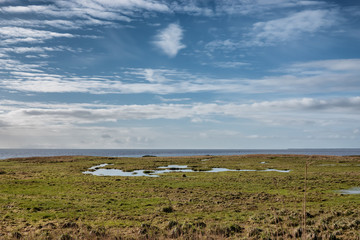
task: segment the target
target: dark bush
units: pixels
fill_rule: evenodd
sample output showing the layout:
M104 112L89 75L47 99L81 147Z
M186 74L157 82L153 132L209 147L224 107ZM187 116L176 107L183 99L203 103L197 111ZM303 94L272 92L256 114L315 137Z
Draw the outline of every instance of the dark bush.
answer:
M168 206L170 207L165 207L163 208L163 212L168 213L174 212L174 210L172 206Z

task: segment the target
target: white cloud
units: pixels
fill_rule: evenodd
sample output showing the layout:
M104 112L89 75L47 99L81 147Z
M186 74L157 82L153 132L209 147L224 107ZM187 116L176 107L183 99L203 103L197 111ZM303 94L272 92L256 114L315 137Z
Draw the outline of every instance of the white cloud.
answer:
M349 118L357 121L360 111L360 97L322 99L309 98L295 99L290 99L270 101L263 101L243 104L229 103L222 104L214 103L165 104L125 105L115 105L90 103L86 104L73 104L57 103L48 104L37 102L1 101L2 109L0 115L3 121L10 125L36 125L41 126L45 124L50 126L60 124L59 125L89 123L100 123L109 121L114 122L121 120L171 119L180 119L187 118L191 119L208 118L211 116L229 116L237 118L254 119L260 121L280 121L287 118L293 120L295 124L300 120L312 120L316 119L326 121L332 120L337 122ZM338 119L340 115L342 119Z
M232 61L229 61L225 62L214 62L210 64L212 65L219 68L238 68L248 66L251 64L244 62Z
M151 93L158 94L184 93L212 91L219 92L236 92L241 91L242 86L238 84L235 80L221 80L214 79L179 82L168 83L162 82L158 82L140 83L142 82L132 83L124 82L120 80L112 80L111 77L102 77L103 79L88 77L78 77L60 76L51 74L39 73L39 74L28 72L16 72L14 71L10 73L15 77L11 79L4 79L0 82L0 86L4 89L8 89L29 92L44 92L51 93L58 92L62 93L67 92L76 92L98 94L114 93L123 94Z
M9 56L3 52L0 52L0 58L8 58Z
M4 48L0 48L0 52L11 52L19 54L30 53L40 53L58 51L68 51L75 52L69 47L62 46L52 47L44 47L35 46L31 47L20 47Z
M279 42L283 42L299 38L304 34L309 34L317 32L324 28L332 26L336 24L338 19L337 12L330 10L307 10L298 12L287 17L272 20L265 22L259 22L254 24L252 30L250 34L251 39L248 45L257 45L261 46L266 45L271 45L275 44Z
M333 59L331 60L311 61L309 62L293 64L290 66L289 70L295 72L307 72L319 70L324 71L324 70L329 71L353 71L360 72L360 59Z
M164 102L176 102L189 101L192 99L190 98L165 98L161 96L156 97L161 101Z
M184 13L191 15L213 16L224 15L252 15L260 13L263 14L279 9L283 9L299 7L318 6L326 6L331 5L327 2L323 1L310 1L288 0L251 0L253 1L245 0L229 0L215 1L210 4L206 1L183 0L181 1L175 1L169 4L169 8L175 12Z
M148 69L144 69L144 76L147 81L152 82L166 82L167 80L161 72L158 71L160 70Z
M117 76L78 76L70 75L48 74L44 66L33 64L25 64L18 61L4 58L0 58L0 72L1 70L11 73L3 77L0 83L0 87L4 89L15 90L27 92L77 92L97 94L115 93L122 94L148 93L159 94L192 93L204 92L233 93L244 93L248 94L259 93L284 93L301 95L307 93L334 93L339 92L343 93L348 92L360 91L360 85L358 80L360 76L360 59L341 59L305 62L284 66L280 70L283 74L262 77L257 79L241 78L212 78L208 76L198 75L171 69L133 68L125 69L123 73Z
M205 45L205 48L211 51L217 50L218 49L222 50L231 51L236 49L242 46L241 45L241 44L230 39L225 39L227 40L215 40L210 42Z
M36 42L37 43L42 42L49 39L61 37L70 38L74 37L74 35L69 33L61 33L49 31L32 29L28 28L16 27L0 27L0 37L1 41L0 45L13 44L21 42L28 42L32 43Z
M33 13L55 17L76 17L86 19L90 17L98 18L106 20L111 20L132 21L129 17L135 15L135 12L144 11L166 12L170 11L166 5L155 1L133 0L118 1L98 0L87 0L71 1L55 0L53 4L39 5L9 6L0 7L0 11L8 14L15 13Z
M254 46L270 46L299 39L306 38L323 30L339 24L340 16L337 10L327 10L321 9L319 10L305 10L291 14L286 17L260 22L254 23L252 27L248 33L243 35L242 39L217 39L209 42L205 45L205 49L212 51L218 50L227 51L232 51L238 49L242 49Z
M71 19L73 20L62 19L40 20L36 19L28 20L22 19L18 19L0 20L0 26L6 26L35 28L39 28L44 29L42 28L52 27L64 30L78 29L89 26L108 25L113 25L113 23L109 21L104 21L96 19L86 18L88 19Z
M148 0L79 0L72 0L68 1L60 0L57 0L41 5L41 3L28 5L20 5L4 6L0 7L0 13L6 14L10 16L13 14L35 14L41 16L46 16L47 19L40 20L36 18L32 19L10 19L0 21L0 25L7 26L23 26L41 28L48 26L50 26L62 29L77 29L85 26L94 25L114 25L117 21L128 22L132 21L132 19L141 16L145 12L166 12L170 13L171 11L166 4L158 1Z
M209 17L214 15L215 14L213 10L211 8L204 6L199 6L197 5L201 2L197 1L185 1L177 2L175 1L171 3L169 7L175 12L184 13L197 16L198 15L209 16Z
M183 71L179 71L171 69L164 69L142 68L130 68L125 71L125 72L132 80L134 76L135 76L141 79L143 79L149 82L154 83L160 83L171 82L182 81L191 80L195 79L193 75Z
M89 25L108 25L118 21L130 22L139 17L149 16L147 13L183 13L191 15L196 15L209 16L229 14L239 14L244 15L268 12L275 9L312 6L329 6L329 3L322 1L269 0L265 1L261 0L254 1L232 0L225 0L217 3L213 6L203 1L196 1L190 0L174 1L136 0L71 0L67 1L63 0L55 0L50 3L44 3L38 2L37 4L4 6L0 7L0 12L8 15L15 14L34 14L50 18L45 20L31 19L12 19L6 20L8 26L33 26L39 28L43 26L51 26L63 29L74 29ZM23 21L26 25L11 25Z
M338 135L342 138L353 139L358 137L358 126L360 110L360 97L319 99L314 98L284 99L269 101L261 101L250 103L199 103L177 104L116 105L97 103L56 103L28 102L0 100L1 109L0 114L0 136L1 134L0 145L7 147L68 147L72 148L81 147L100 147L109 148L119 146L132 148L149 146L154 147L154 141L163 146L177 147L175 145L167 145L168 141L184 141L185 145L204 137L212 144L216 143L224 137L231 137L232 141L238 141L242 139L260 139L283 138L283 144L289 140L286 136L291 131L298 131L303 132L304 138L317 134L316 139L328 139ZM222 130L218 130L188 131L179 130L177 120L175 129L170 121L183 119L196 124L210 122L223 125L224 117L251 120L252 125L260 122L262 128L269 126L274 127L286 125L288 130L284 133L280 132L267 135L259 130L243 129L244 133L238 132L221 127ZM168 121L166 131L156 127L122 127L122 121L131 121L133 125L137 121L145 121L152 119L164 119ZM344 126L346 133L339 130L338 126ZM290 137L297 140L301 139L301 135ZM246 125L243 121L237 121L239 126ZM112 124L103 124L110 121ZM169 136L177 136L175 139ZM35 135L37 140L33 141ZM217 141L212 142L210 138Z
M275 101L267 101L258 103L254 103L249 106L259 109L257 110L270 111L272 110L265 110L275 108L280 109L288 109L294 111L310 110L313 111L323 110L323 111L327 110L334 111L348 111L349 109L355 113L360 110L360 97L354 97L350 98L344 98L328 99L322 100L310 98L295 99Z
M42 73L43 71L39 69L44 65L40 64L27 64L20 61L11 59L9 56L5 55L6 58L0 58L0 71L4 71L6 72L13 71L17 71L20 73L26 73L30 72L34 74L35 73ZM3 77L3 79L5 82L8 77ZM2 86L2 82L0 80L0 86Z
M183 37L183 30L179 24L173 23L174 24L169 24L169 26L161 31L155 36L155 40L153 43L159 48L167 55L170 57L175 57L180 50L186 47L185 45L181 43L181 41Z
M50 10L50 9L55 10L53 6L49 5L29 5L27 6L7 6L0 8L1 13L2 12L11 13L25 13L36 12L41 14L42 12Z
M166 12L170 11L167 5L161 2L162 1L144 0L94 0L92 1L80 1L81 3L80 4L84 6L88 6L89 2L95 2L99 4L100 5L105 6L111 8L115 7L120 8L129 9L133 9L137 10L142 9L150 11Z

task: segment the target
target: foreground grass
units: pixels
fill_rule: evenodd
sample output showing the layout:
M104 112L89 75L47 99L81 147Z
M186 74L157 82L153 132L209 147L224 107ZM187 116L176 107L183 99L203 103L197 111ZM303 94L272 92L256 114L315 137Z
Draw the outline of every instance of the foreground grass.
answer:
M154 157L140 158L70 157L29 158L0 160L0 239L167 239L171 238L186 239L301 239L360 239L360 195L343 195L335 191L360 186L360 156L345 157L283 155L247 155L241 156ZM104 163L115 164L107 167L130 171L138 169L153 170L160 166L171 164L187 165L199 172L187 173L168 173L156 178L146 177L103 177L81 174L90 167ZM200 171L222 166L231 169L290 169L290 173L268 172L232 172L208 173ZM305 233L302 225L303 213L302 206L304 199L304 167L307 160L310 164L308 168L306 200L306 228Z

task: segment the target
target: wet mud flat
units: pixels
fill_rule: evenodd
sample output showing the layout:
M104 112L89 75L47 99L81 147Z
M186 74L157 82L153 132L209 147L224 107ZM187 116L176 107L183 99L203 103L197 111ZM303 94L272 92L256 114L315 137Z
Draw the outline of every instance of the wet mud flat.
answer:
M359 192L360 164L360 156L338 157L324 156L281 155L245 155L239 156L152 157L144 158L83 157L85 156L26 158L0 160L0 239L176 239L298 239L305 235L310 239L318 238L327 239L358 239L360 230L360 196ZM308 167L305 179L305 163ZM306 203L305 212L302 206Z

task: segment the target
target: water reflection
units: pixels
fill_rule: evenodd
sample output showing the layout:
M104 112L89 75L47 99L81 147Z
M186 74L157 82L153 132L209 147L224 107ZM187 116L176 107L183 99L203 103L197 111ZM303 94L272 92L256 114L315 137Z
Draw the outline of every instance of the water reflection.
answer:
M349 189L339 190L338 192L342 194L360 194L360 187L354 187Z

